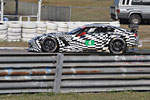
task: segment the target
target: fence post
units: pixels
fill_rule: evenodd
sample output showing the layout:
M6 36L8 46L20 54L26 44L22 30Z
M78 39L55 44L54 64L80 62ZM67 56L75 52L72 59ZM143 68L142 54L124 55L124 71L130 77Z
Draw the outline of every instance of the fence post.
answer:
M70 12L69 17L69 21L71 21L72 17L72 6L70 6Z
M57 56L56 69L55 76L54 85L53 92L55 93L59 93L60 92L61 84L62 73L63 61L64 54L58 53Z

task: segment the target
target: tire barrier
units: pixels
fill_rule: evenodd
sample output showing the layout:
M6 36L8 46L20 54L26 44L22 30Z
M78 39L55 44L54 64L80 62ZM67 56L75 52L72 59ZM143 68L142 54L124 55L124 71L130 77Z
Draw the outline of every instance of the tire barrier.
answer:
M7 35L8 25L5 23L0 23L0 41L6 41L7 39Z
M58 32L68 32L68 24L66 23L62 23L64 22L60 23L62 22L56 24L58 24Z
M76 23L68 23L68 32L69 32L81 26L82 25L80 25Z
M89 92L114 91L139 90L148 91L150 90L150 55L145 55L147 54L141 55L142 54L137 55L131 54L133 55L107 55L95 53L91 54L85 53L72 54L70 53L62 54L58 53L54 54L39 54L4 54L0 55L0 64L1 68L0 73L0 93L13 93L46 92L64 93L73 92Z
M9 22L8 25L7 40L10 41L20 41L21 39L21 35L22 29L21 28L22 26L20 22Z
M37 37L37 23L31 22L25 22L23 23L22 24L22 41L28 41L35 37L36 35Z
M48 33L57 32L58 26L56 23L47 23L47 29L46 33Z
M47 28L47 24L44 22L38 22L37 25L37 34L38 36L46 33Z
M69 32L78 27L80 27L86 24L90 24L94 23L113 25L118 27L120 26L119 22L2 22L4 23L0 23L0 41L26 41L26 42L32 39L33 37L47 33L60 32Z

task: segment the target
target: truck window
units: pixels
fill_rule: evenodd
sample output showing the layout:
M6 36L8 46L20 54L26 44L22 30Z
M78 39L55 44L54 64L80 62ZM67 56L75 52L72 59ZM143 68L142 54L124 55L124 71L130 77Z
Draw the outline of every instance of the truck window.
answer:
M127 5L129 5L130 0L127 0Z
M142 5L142 0L133 0L132 3L132 5Z
M122 5L125 5L125 0L123 0L122 3Z
M150 1L148 0L142 0L144 6L145 5L150 5Z
M114 6L118 6L119 4L119 0L114 0Z

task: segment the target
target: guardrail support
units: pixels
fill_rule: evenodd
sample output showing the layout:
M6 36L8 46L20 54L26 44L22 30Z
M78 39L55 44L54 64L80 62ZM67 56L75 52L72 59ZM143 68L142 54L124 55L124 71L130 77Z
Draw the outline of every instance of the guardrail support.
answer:
M3 21L4 15L4 0L1 0L1 21Z
M55 78L53 92L55 93L59 93L60 92L61 84L62 72L63 62L64 54L59 53L58 55L57 53L57 60L56 67Z

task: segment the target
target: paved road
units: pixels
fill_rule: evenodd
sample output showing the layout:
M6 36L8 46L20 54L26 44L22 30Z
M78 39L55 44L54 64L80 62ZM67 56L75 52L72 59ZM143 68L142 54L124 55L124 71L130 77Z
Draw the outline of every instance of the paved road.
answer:
M39 53L33 52L29 52L25 49L18 49L20 50L14 49L1 49L0 47L0 54L49 54L47 53ZM134 52L131 50L129 50L128 53L125 54L132 54L130 55L135 54L150 54L150 50L135 50ZM91 54L101 54L106 55L104 54L109 55L109 53L90 53ZM67 54L73 54L71 53L64 53ZM85 53L85 54L89 54L89 53ZM78 53L73 53L76 54ZM81 54L80 52L79 54Z

